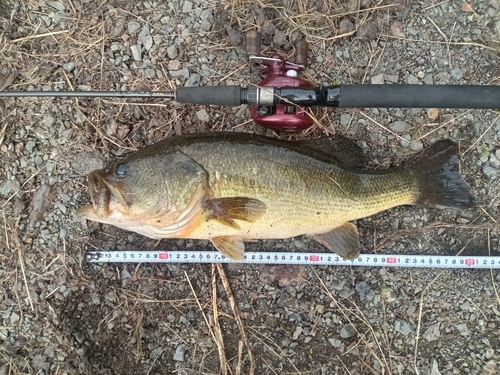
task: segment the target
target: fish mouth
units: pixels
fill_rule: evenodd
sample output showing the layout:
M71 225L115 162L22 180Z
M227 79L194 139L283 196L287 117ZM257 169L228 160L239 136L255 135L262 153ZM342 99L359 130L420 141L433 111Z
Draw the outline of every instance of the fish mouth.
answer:
M119 188L109 181L97 171L94 171L89 174L88 179L89 192L92 204L87 206L82 207L77 210L77 215L83 218L93 220L104 219L108 217L112 211L118 208L122 211L127 211L127 205Z

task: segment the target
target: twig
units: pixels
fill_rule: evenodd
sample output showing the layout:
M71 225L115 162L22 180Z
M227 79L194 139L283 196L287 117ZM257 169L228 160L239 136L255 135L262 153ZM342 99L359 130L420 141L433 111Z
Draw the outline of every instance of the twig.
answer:
M217 302L217 286L216 279L215 264L212 264L212 302L214 318L214 328L216 340L216 344L218 349L220 364L221 371L223 375L227 375L227 370L228 366L226 358L225 351L224 343L220 326L219 321L219 316Z
M490 272L492 283L495 293L497 299L497 303L500 304L500 299L498 291L496 285L493 273L493 269L490 269ZM488 228L487 232L488 238L488 253L490 257L491 255L491 244L490 231Z
M194 296L200 310L202 314L207 326L215 342L217 342L216 336L215 335L207 318L205 314L194 289L188 275L186 271L184 270L185 275L188 282L190 286L192 292Z
M396 133L392 131L386 127L379 123L374 119L367 115L362 111L358 112L363 116L371 121L386 131L390 133L401 140L405 142L411 143L411 141L409 141Z
M243 340L239 340L238 347L238 362L236 368L235 374L237 375L241 375L242 354L244 344Z
M414 362L414 368L417 375L421 374L420 373L417 366L417 359L419 340L423 310L423 301L426 292L430 287L446 270L442 270L423 290L421 293L421 296L419 304L419 312L417 328L415 339ZM467 242L464 246L456 255L457 257L464 251L467 246L475 237L475 236Z
M321 284L324 290L327 295L336 305L342 313L342 314L351 325L356 332L369 350L380 364L384 364L388 371L390 367L386 359L383 355L384 354L382 348L373 328L369 323L360 308L355 303L351 301L351 302L355 307L357 311L361 316L354 313L352 314L364 323L369 329L373 338L382 354L383 362L379 357L376 352L372 349L363 336L355 326L352 321L339 303L334 297L329 290L314 268L311 268L317 278Z
M221 264L217 264L217 268L222 282L229 299L230 304L238 326L243 341L247 349L249 359L250 363L249 375L254 375L255 369L255 362L253 356L245 330L237 307L235 301L233 294L231 289L226 275L224 269Z
M498 115L492 122L488 127L473 144L464 152L463 151L463 155L464 155L472 149L484 136L493 126L497 121L500 117L500 115Z
M62 30L60 31L50 32L24 37L17 39L11 40L12 43L21 42L27 40L39 38L47 36L50 36L65 33L69 32L69 30Z
M26 291L30 305L32 311L34 311L34 308L27 279L26 277L26 273L23 256L21 244L18 237L18 236L16 232L13 236L13 238L14 242L17 249L19 261L21 268L23 279L25 285ZM20 217L19 217L16 224L16 228L18 226Z

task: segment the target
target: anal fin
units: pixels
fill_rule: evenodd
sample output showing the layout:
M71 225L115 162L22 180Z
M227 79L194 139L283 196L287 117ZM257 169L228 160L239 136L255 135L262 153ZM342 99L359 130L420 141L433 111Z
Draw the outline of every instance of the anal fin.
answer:
M312 237L331 251L334 252L343 258L349 260L359 258L359 238L357 228L354 224L347 222L345 224L326 233L313 235Z
M232 236L227 236L225 237L215 237L211 239L211 241L216 249L221 252L224 256L233 260L240 261L244 261L244 243L240 237Z

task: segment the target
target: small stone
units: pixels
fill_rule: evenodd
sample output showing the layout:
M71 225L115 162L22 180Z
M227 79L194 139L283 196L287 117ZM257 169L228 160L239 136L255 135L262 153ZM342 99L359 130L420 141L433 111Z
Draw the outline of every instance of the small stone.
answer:
M51 115L48 115L42 120L42 124L47 127L49 127L53 125L55 120L54 119Z
M46 348L44 351L44 355L50 358L54 358L55 356L55 350L51 348Z
M491 165L487 165L482 168L482 171L485 176L486 177L491 180L494 180L500 177L500 169L496 168Z
M47 2L47 4L52 7L61 12L64 12L66 8L65 7L62 3L55 1L51 1Z
M292 338L293 340L297 340L301 333L302 333L303 329L301 326L297 326L293 334Z
M173 357L174 361L183 362L184 360L186 349L186 348L185 344L180 344L176 349Z
M348 298L352 296L355 292L354 290L350 288L345 288L347 289L342 289L340 293L339 294L340 297L344 298Z
M187 0L185 0L183 6L182 11L185 12L191 12L193 8L193 3L191 1Z
M122 281L128 279L132 278L131 277L131 275L127 269L128 268L123 268L120 273L120 278Z
M76 65L76 63L74 62L71 62L63 64L63 69L70 73L75 69Z
M141 38L141 41L146 50L148 50L149 51L153 45L153 37L150 35L148 35Z
M422 337L428 341L431 342L439 339L440 337L440 323L436 323L428 327L426 331L423 333Z
M200 85L201 75L197 73L192 73L187 80L184 85L184 87L197 87Z
M384 74L384 78L387 82L396 83L399 81L399 76L397 75L390 75Z
M361 39L368 40L373 40L377 38L380 30L379 31L379 26L377 22L375 21L370 21L358 27L358 35Z
M162 347L158 347L154 349L153 349L150 354L149 357L152 359L154 359L161 355L162 351L163 353L163 349Z
M495 350L492 348L490 348L486 350L485 354L485 358L488 360L493 358L495 354Z
M467 131L469 132L474 136L480 136L486 128L487 125L485 123L481 122L475 122L467 127Z
M342 126L348 126L351 120L351 115L347 113L342 113L340 117L340 122Z
M131 34L136 32L141 26L142 25L138 22L134 21L130 21L128 24L128 33Z
M373 295L373 293L371 289L364 280L360 282L356 283L355 289L359 296L361 301L364 301L365 299L369 299L368 296Z
M211 9L206 9L201 12L200 16L201 20L200 28L205 31L209 31L212 26L214 22L213 14Z
M404 320L398 319L397 319L395 323L395 330L405 336L411 333L411 327L410 323Z
M450 73L451 75L454 80L458 81L463 77L463 73L461 69L459 68L455 68L450 71Z
M463 311L470 312L472 311L471 305L469 301L465 301L464 303L460 304L460 307Z
M145 78L149 79L153 79L156 78L156 71L153 69L149 68L144 70L144 74Z
M9 194L13 188L13 183L11 180L7 180L2 186L0 189L0 195L4 195L4 196Z
M421 151L423 148L423 142L419 140L415 140L410 143L410 149L414 151Z
M135 61L141 61L142 59L142 55L141 46L137 44L130 47L133 57Z
M455 326L462 336L468 336L469 334L468 328L466 323L458 323L460 324L456 324Z
M169 70L169 74L173 77L180 77L189 78L189 74L190 75L188 68L184 68L180 70Z
M198 341L198 345L203 348L213 348L214 344L211 338L209 337L205 337L207 338L200 338Z
M341 35L349 33L355 30L355 26L348 18L344 18L340 21L339 26L339 34Z
M172 60L176 59L178 55L178 51L176 46L174 45L170 45L172 46L167 47L166 54L167 52L167 57ZM177 69L173 68L171 68L175 70Z
M74 161L71 163L71 167L76 171L84 175L88 174L94 170L101 169L105 166L105 162L101 155L96 151L89 151L87 152L82 152L77 154Z
M402 137L404 139L400 139L400 145L405 148L409 146L411 144L412 140L411 135L409 134L406 134L402 135Z
M329 338L328 340L331 345L336 348L340 348L342 344L341 340L340 340L336 338Z
M396 121L390 124L389 125L389 129L394 132L399 133L400 133L408 131L411 127L411 125L404 121Z
M341 291L343 289L346 282L345 280L340 280L340 281L332 283L332 288L338 291Z
M353 336L357 333L356 332L353 325L349 324L347 324L341 329L340 333L340 337L343 338L348 338Z
M168 69L171 70L179 70L181 66L181 64L179 60L170 60L168 63Z
M202 108L202 109L196 112L196 113L198 120L205 122L211 121L210 120L210 116L206 110L207 109Z
M282 308L286 307L289 308L290 306L293 302L294 298L289 295L289 294L285 292L280 294L276 303L277 306L281 308Z
M32 140L31 140L27 142L25 147L27 151L31 154L34 152L34 149L36 145L36 141Z
M373 76L371 79L371 84L384 84L385 82L384 78L384 74L378 74L380 75Z
M432 85L434 84L433 75L431 73L427 73L426 75L425 73L423 80L424 84L428 85Z
M225 26L228 36L229 41L232 46L240 46L243 40L243 38L242 33L237 30L232 28L228 25L225 25Z
M18 323L20 319L20 315L15 312L12 312L10 316L10 323L12 326L16 326Z
M150 35L150 29L148 24L146 24L141 30L139 34L138 35L139 41L140 39L142 43L143 41L143 39L148 36Z
M434 358L432 361L431 367L429 373L429 375L441 375L441 372L439 370L437 361Z
M419 83L419 79L414 75L413 74L409 74L406 79L408 84L412 84L414 85Z

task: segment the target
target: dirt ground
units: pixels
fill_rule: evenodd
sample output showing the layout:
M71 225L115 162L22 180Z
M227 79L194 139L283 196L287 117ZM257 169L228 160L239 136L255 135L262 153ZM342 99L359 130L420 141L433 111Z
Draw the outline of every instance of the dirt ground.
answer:
M222 107L180 104L159 99L0 98L0 374L350 374L500 374L500 321L499 272L494 270L443 270L392 268L182 264L86 264L85 253L90 250L163 249L212 249L206 241L176 240L155 241L105 225L79 220L75 209L89 203L86 174L129 152L172 136L205 131L244 131L288 139L303 139L338 133L357 141L371 160L370 168L385 168L401 162L439 139L452 139L461 146L461 171L477 198L477 208L459 211L401 207L358 221L362 253L499 255L500 127L499 110L443 109L347 109L315 108L316 126L294 135L275 133L253 124L248 107ZM232 84L250 85L260 82L258 68L245 57L243 34L254 27L263 33L262 56L278 53L293 58L295 42L304 37L310 44L308 68L301 75L315 83L454 84L500 84L500 4L499 0L445 1L315 1L178 0L170 1L23 0L15 3L5 2L0 20L0 90L137 90L168 91L185 86ZM290 239L261 241L248 244L248 251L326 251L305 236Z

